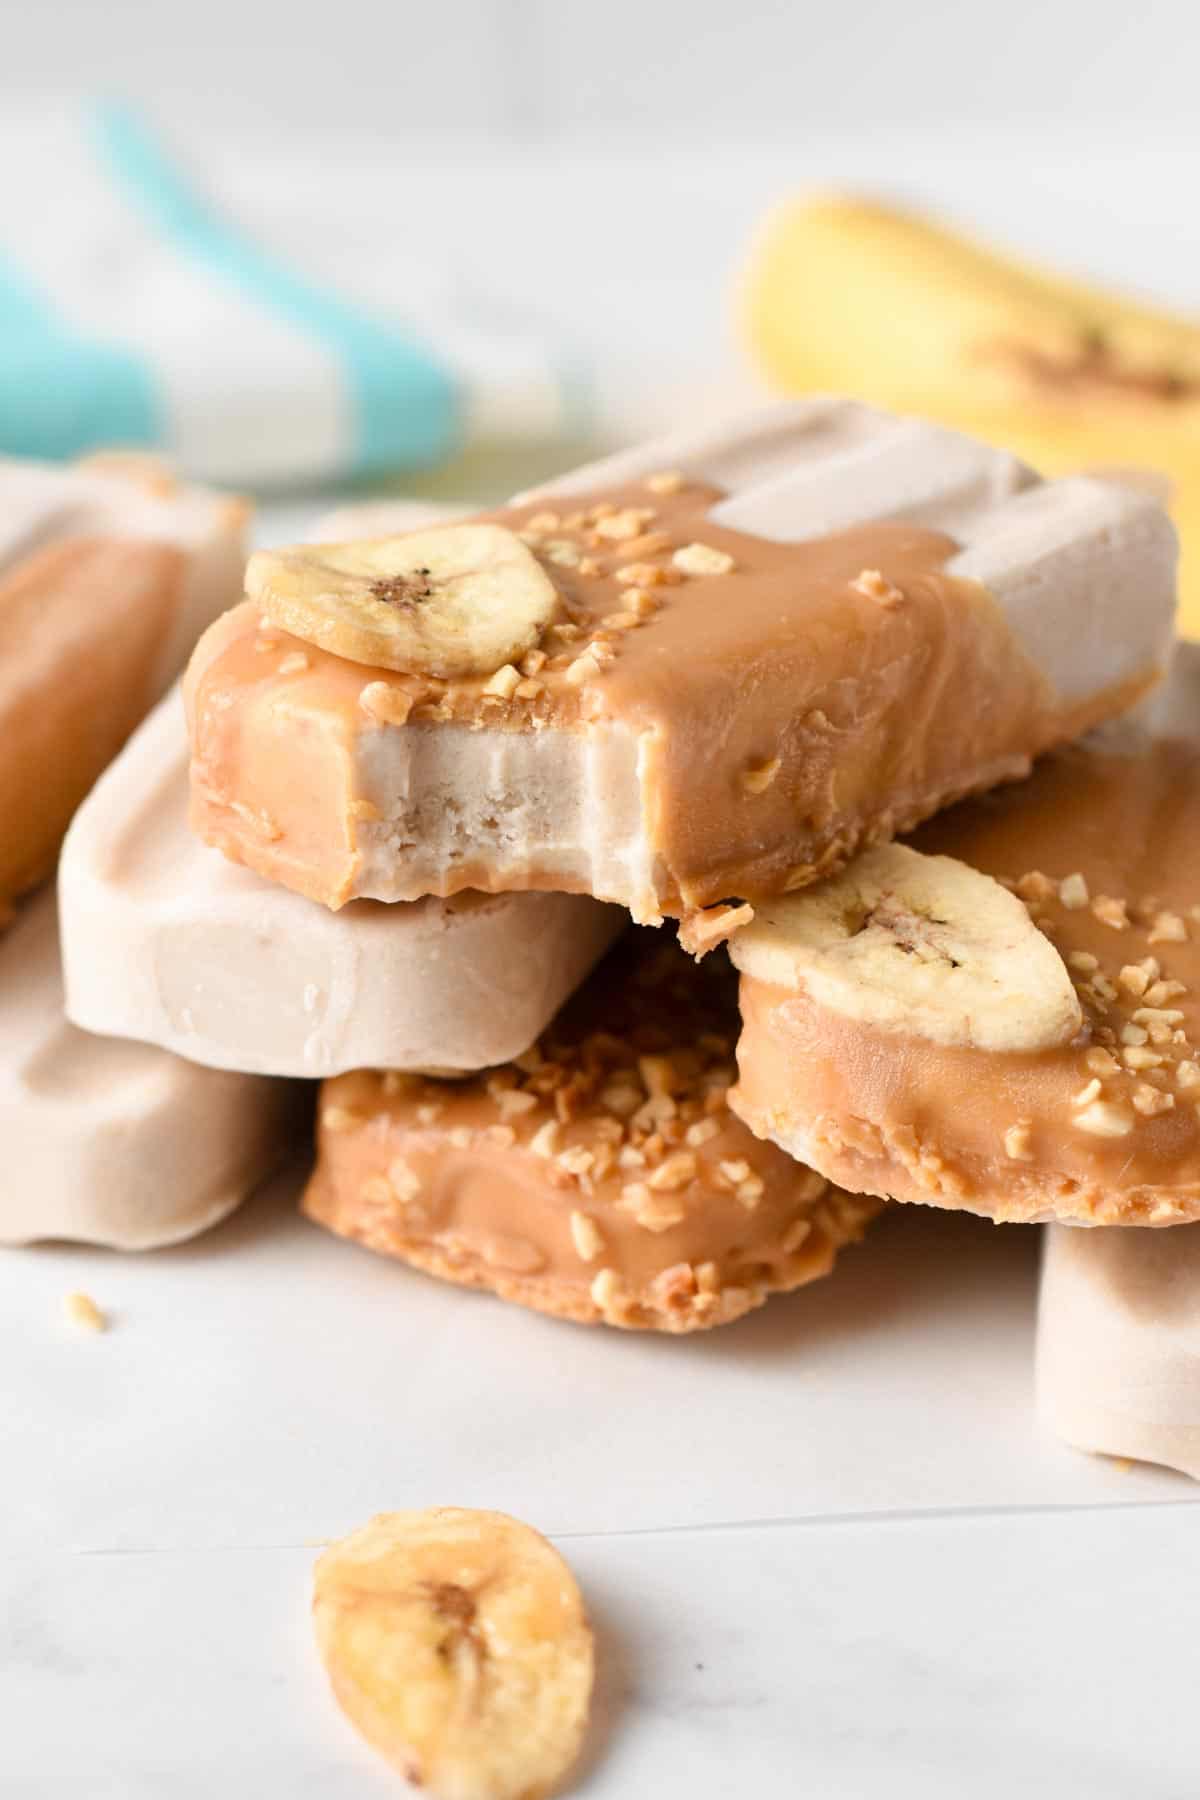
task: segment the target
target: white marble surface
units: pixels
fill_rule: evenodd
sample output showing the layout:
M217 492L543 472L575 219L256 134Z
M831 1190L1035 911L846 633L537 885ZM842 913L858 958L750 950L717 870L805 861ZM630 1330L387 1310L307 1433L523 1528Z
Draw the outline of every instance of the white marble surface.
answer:
M989 1516L588 1535L559 1540L582 1581L597 1628L600 1678L593 1731L576 1791L592 1800L668 1800L813 1795L828 1800L1178 1800L1195 1793L1200 1737L1194 1702L1194 1611L1180 1577L1196 1568L1196 1509L1189 1507ZM6 1800L250 1800L368 1800L404 1789L346 1728L325 1690L306 1619L311 1548L0 1555L4 1688L0 1789Z
M503 1506L554 1533L578 1570L599 1623L601 1692L584 1793L628 1799L809 1793L867 1800L915 1796L1184 1796L1200 1757L1200 1724L1191 1705L1192 1574L1200 1508L1183 1478L1077 1455L1039 1433L1032 1410L1031 1367L1037 1232L900 1208L845 1260L841 1274L722 1332L681 1342L577 1328L446 1287L327 1237L295 1215L293 1173L194 1246L140 1258L62 1247L0 1254L0 1367L5 1371L0 1553L0 1792L6 1800L205 1800L216 1795L345 1799L396 1790L327 1700L305 1617L316 1544L384 1508L441 1502ZM111 1331L94 1338L62 1322L61 1297L84 1287L111 1313Z

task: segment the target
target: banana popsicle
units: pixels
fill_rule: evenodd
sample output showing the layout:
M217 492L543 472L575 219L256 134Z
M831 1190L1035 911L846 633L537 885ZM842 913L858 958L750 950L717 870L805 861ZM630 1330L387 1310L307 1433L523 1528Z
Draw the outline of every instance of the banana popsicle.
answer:
M27 904L0 944L0 1127L3 1131L7 1172L0 1195L0 1244L69 1238L133 1251L172 1244L214 1225L244 1199L285 1150L289 1126L302 1110L302 1089L203 1069L147 1046L95 1037L70 1025L64 1017L54 892L46 889Z
M1012 1220L1168 1227L1200 1218L1200 733L1194 706L1200 653L1183 646L1156 724L1122 723L1047 756L1026 782L965 803L926 825L909 843L876 847L821 887L768 904L730 943L741 977L740 1079L730 1103L749 1127L847 1188ZM1183 711L1191 712L1184 735L1174 735Z
M146 459L115 455L67 468L0 459L0 728L5 750L0 766L0 906L49 875L69 817L143 714L177 674L199 634L237 596L241 580L246 509L242 502L183 485Z
M180 695L174 690L136 734L81 807L64 844L58 876L68 1016L87 1030L152 1042L197 1062L254 1073L313 1077L364 1066L465 1072L505 1061L525 1051L628 919L622 911L578 894L459 894L390 907L363 900L334 913L234 865L198 841L187 825L187 737Z
M1038 1309L1036 1379L1038 1412L1047 1428L1079 1449L1166 1465L1200 1480L1200 1225L1172 1233L1083 1231L1053 1225L1046 1234Z
M1166 514L1147 497L1087 478L1045 483L1011 456L941 429L838 400L784 404L707 436L674 437L587 468L488 517L345 546L303 546L250 559L246 602L211 627L187 673L194 829L233 860L325 904L534 888L580 892L625 905L639 921L805 886L865 844L910 827L954 797L1027 772L1033 755L1125 708L1159 678L1172 632L1176 545Z

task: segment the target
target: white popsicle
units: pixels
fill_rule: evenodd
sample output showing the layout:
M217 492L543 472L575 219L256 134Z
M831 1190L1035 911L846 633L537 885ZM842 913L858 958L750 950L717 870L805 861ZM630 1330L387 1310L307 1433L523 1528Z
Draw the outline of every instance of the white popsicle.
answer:
M1190 1225L1165 1231L1047 1228L1038 1316L1037 1385L1039 1413L1050 1430L1080 1449L1166 1465L1200 1480L1200 1226Z
M19 1244L48 1239L71 1239L134 1251L176 1243L213 1225L237 1206L285 1151L293 1118L300 1136L305 1095L298 1087L203 1069L151 1047L94 1036L74 1028L64 1018L54 893L46 889L27 905L0 944L0 1125L5 1147L5 1176L0 1188L0 1243Z

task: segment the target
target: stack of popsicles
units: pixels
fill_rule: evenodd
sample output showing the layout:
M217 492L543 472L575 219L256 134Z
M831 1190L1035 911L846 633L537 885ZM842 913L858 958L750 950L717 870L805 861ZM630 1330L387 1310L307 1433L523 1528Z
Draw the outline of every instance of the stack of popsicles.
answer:
M107 1042L73 1028L65 1018L52 876L67 822L94 780L185 662L199 632L235 599L241 581L246 514L242 503L178 485L165 471L143 458L113 454L67 469L0 461L0 710L6 749L0 780L0 904L12 922L0 943L0 1103L7 1150L7 1173L0 1202L0 1243L49 1237L86 1238L133 1249L170 1242L213 1224L241 1200L276 1156L293 1098L281 1084L257 1083L249 1096L244 1080L194 1066L143 1044Z
M60 879L69 1011L80 1026L244 1076L247 1111L262 1108L263 1076L323 1076L308 1213L334 1230L436 1275L576 1320L678 1332L720 1324L827 1271L888 1197L1016 1220L1165 1225L1200 1217L1200 1012L1196 998L1200 892L1189 862L1200 750L1155 728L1155 691L1172 654L1176 548L1170 521L1144 492L1083 476L1045 483L1014 458L945 430L838 401L805 401L616 457L482 516L280 549L251 557L242 601L206 631L177 695L146 722L76 817Z

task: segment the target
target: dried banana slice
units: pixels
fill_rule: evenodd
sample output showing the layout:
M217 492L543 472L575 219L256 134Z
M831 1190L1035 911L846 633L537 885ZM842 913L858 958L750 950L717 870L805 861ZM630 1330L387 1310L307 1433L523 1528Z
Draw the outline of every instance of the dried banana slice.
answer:
M440 1800L537 1800L552 1790L576 1758L585 1729L593 1680L593 1643L577 1583L559 1554L534 1529L500 1513L451 1508L381 1514L324 1553L316 1565L313 1602L317 1642L339 1703L358 1730L412 1782Z
M442 678L489 675L532 650L561 607L557 589L528 547L512 530L490 523L453 523L397 536L256 552L246 570L246 593L276 625L328 652L372 667Z
M757 906L756 918L730 941L733 962L751 978L803 991L824 1010L883 1029L904 1031L937 1043L1011 1052L1034 1052L1068 1043L1083 1026L1079 1001L1062 957L1031 919L1023 903L995 880L950 857L925 855L900 844L888 844L862 854L840 875L802 893Z

